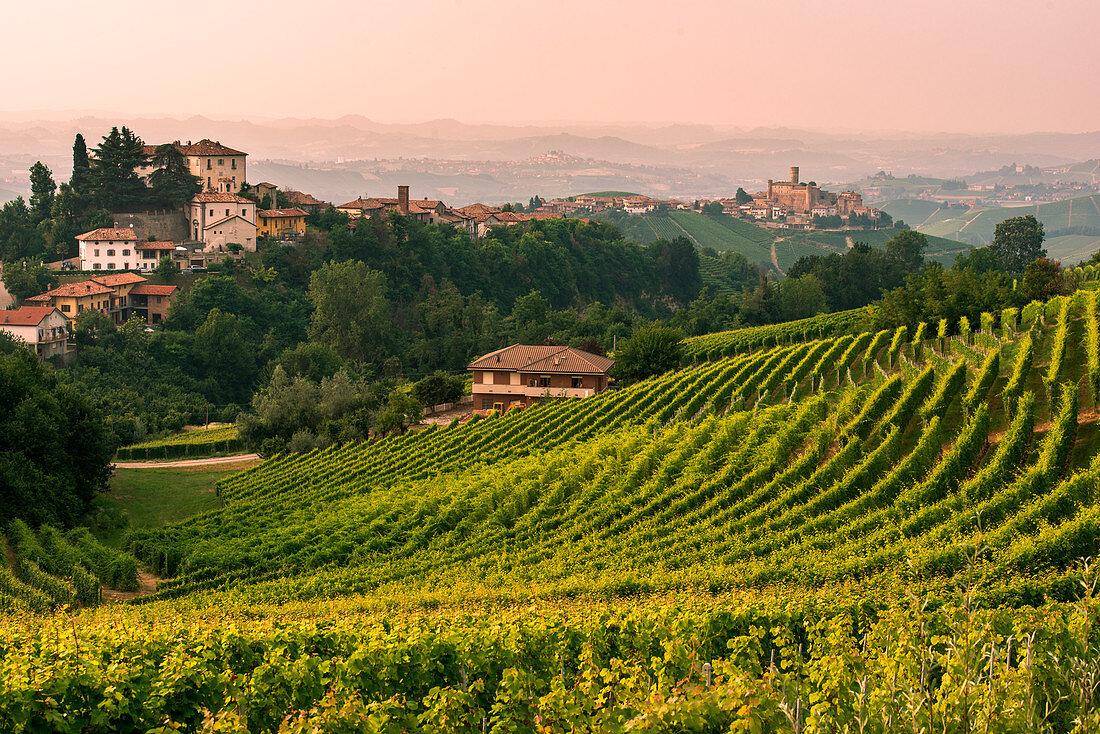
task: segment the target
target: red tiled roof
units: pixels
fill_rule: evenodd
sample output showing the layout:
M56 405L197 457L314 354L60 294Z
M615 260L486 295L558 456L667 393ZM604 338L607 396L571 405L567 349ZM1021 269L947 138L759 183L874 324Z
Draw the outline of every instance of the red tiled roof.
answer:
M75 236L78 241L132 241L138 239L131 228L100 228Z
M467 369L473 370L490 369L506 371L533 371L546 373L597 374L606 373L614 364L614 360L570 347L554 346L534 346L517 344L489 353L470 364Z
M21 326L35 326L57 309L52 306L23 306L18 309L0 311L0 325Z
M365 198L361 197L341 205L336 208L343 209L349 209L370 210L382 208L386 203L384 200L373 197Z
M286 197L291 203L298 206L325 206L326 202L320 201L310 194L297 191L286 191Z
M134 273L119 273L117 274L109 274L100 276L96 276L90 279L93 282L109 287L114 287L134 283L141 283L146 281L145 278Z
M490 207L480 203L476 203L454 210L457 212L467 216L477 216L485 214L493 213L501 211L499 207Z
M297 208L286 209L261 210L256 213L262 218L283 218L304 217L308 216L307 212Z
M248 154L229 148L220 144L220 141L213 141L208 139L204 139L194 144L182 145L177 146L184 155L207 156L214 156L218 155L231 156L244 156Z
M234 194L213 192L198 193L192 198L192 202L209 203L246 203L255 204L252 200Z
M176 245L172 242L157 241L153 242L142 242L134 246L136 250L174 250Z
M179 288L174 285L159 285L146 283L142 283L134 286L130 291L130 295L140 295L171 296Z
M92 280L87 280L76 283L64 284L59 286L40 295L26 300L44 300L56 297L82 297L92 295L105 295L113 293L112 289L105 286Z

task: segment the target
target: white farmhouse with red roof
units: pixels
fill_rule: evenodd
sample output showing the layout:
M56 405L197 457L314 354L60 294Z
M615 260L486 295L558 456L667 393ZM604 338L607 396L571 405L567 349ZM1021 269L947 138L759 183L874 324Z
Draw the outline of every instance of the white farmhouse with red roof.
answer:
M24 306L18 309L0 311L0 330L22 341L43 361L55 356L65 357L67 350L67 342L69 334L69 320L54 306Z
M77 236L80 270L122 270L137 269L139 257L136 248L139 240L131 228L100 228Z

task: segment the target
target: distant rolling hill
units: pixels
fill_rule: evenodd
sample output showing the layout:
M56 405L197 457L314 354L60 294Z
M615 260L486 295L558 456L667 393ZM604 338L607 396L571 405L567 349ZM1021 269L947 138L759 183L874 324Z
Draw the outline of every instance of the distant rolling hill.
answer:
M0 188L0 204L3 204L16 198L22 194L19 192L12 190Z
M775 260L781 270L786 271L802 256L843 252L856 242L863 242L880 248L898 232L894 229L838 231L769 230L746 221L724 216L714 217L687 210L631 216L617 213L594 215L599 219L618 225L626 238L646 244L660 238L687 237L701 247L710 247L719 251L738 251L751 262L768 267L773 266L772 248L775 247ZM928 258L950 265L958 254L969 248L966 244L941 237L928 236L929 244L926 254Z
M1048 238L1045 245L1049 256L1068 264L1075 264L1100 249L1100 194L1045 204L1011 207L967 208L956 206L951 207L933 202L918 200L900 200L887 203L882 209L926 234L960 241L972 246L985 246L992 242L995 226L1005 219L1032 214L1043 222Z

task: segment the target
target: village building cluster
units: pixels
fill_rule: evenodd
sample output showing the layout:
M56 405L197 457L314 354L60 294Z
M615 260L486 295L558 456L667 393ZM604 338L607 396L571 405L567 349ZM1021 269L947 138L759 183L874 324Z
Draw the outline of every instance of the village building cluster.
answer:
M850 225L854 221L877 223L883 215L879 209L864 205L861 194L853 191L835 193L824 190L813 182L804 183L799 180L799 167L791 166L789 181L767 181L767 189L751 194L749 201L738 201L736 197L698 200L687 202L676 199L661 199L640 195L584 195L547 201L535 213L553 213L565 215L579 215L618 209L628 214L641 215L660 210L686 210L703 211L714 203L720 205L722 214L753 221L763 225L777 228L808 229L816 227L827 218L839 217Z
M397 198L360 197L336 207L337 211L348 216L353 220L385 216L393 211L425 224L449 224L465 231L473 238L484 237L493 226L510 226L538 219L561 218L564 213L553 211L538 211L530 213L520 213L478 203L454 209L437 200L410 198L409 186L398 186Z
M150 283L147 278L131 271L99 275L83 281L60 284L39 295L28 297L19 309L0 310L0 331L22 341L44 362L55 357L63 361L67 360L73 348L70 342L73 320L84 311L93 311L106 315L116 326L136 317L150 324L160 323L165 317L178 290L178 286Z

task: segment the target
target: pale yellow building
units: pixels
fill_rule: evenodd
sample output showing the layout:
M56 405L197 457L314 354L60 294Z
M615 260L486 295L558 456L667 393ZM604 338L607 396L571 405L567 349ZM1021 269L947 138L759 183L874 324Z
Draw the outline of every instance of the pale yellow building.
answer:
M284 238L300 236L305 231L307 212L297 208L263 210L257 211L257 235Z

